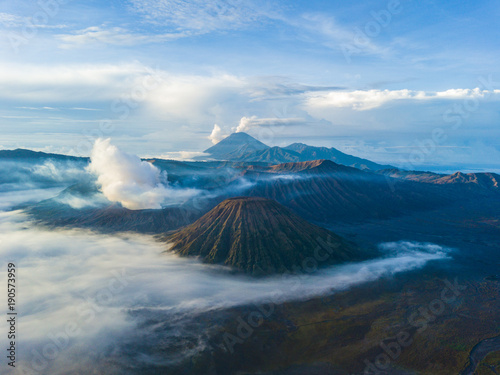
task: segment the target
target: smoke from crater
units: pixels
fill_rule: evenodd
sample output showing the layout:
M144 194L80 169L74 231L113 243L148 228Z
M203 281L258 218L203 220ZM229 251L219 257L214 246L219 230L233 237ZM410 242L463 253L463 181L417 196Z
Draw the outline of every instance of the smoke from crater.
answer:
M138 156L124 152L110 143L110 139L97 139L92 150L89 170L97 176L97 182L102 192L107 199L113 202L119 202L123 207L134 210L145 209L159 209L168 204L183 202L198 194L198 190L192 189L175 189L168 186L167 176L166 172L162 172L151 163L141 160Z

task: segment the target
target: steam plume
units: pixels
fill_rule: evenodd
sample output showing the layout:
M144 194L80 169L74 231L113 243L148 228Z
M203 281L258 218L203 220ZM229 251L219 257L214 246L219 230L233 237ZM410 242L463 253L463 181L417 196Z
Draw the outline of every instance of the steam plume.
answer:
M113 202L119 202L125 207L133 210L144 209L161 209L163 204L176 202L187 199L198 193L196 190L190 189L179 190L168 187L166 172L162 172L149 162L143 161L137 156L123 152L116 147L110 144L110 139L97 139L92 150L89 170L97 175L97 181L105 197Z

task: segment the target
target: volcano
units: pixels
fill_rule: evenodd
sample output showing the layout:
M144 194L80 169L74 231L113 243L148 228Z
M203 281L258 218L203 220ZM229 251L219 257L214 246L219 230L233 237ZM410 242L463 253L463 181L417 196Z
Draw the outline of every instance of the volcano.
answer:
M237 197L225 200L194 223L174 234L166 237L167 241L173 243L172 250L184 256L197 256L207 263L227 265L251 275L266 275L278 273L297 273L308 272L321 266L359 260L368 256L355 245L325 229L309 223L275 201L262 198Z
M215 145L205 150L204 153L209 154L212 159L219 160L228 160L236 162L268 163L273 164L303 162L324 159L334 161L335 163L350 166L364 170L377 170L395 168L391 166L378 164L369 160L346 154L334 148L318 147L310 146L300 143L295 143L285 147L270 147L254 138L248 134L242 132L238 132L230 135Z
M247 134L242 132L232 134L215 145L205 150L204 153L210 154L214 158L220 160L227 160L242 159L242 155L250 154L259 151L264 151L270 148L270 147Z

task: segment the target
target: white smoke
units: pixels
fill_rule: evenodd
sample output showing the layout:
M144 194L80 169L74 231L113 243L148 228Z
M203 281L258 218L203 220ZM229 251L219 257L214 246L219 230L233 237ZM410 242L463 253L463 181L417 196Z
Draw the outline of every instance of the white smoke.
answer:
M145 209L160 209L163 205L182 202L199 193L195 189L174 189L168 187L166 172L162 172L149 162L143 161L137 156L122 151L110 144L110 139L97 139L92 150L89 170L97 176L97 181L104 196L112 202L119 202L122 206L132 210Z
M213 144L217 144L218 143L223 139L227 137L228 136L224 134L223 135L222 130L219 125L215 124L213 129L212 132L208 138L212 141Z
M275 117L271 118L260 118L256 116L252 116L250 117L242 117L237 127L232 129L235 132L246 132L251 129L257 127L285 126L303 125L306 120L302 118L279 118Z
M253 122L257 120L257 116L254 116L250 117L243 117L241 118L238 126L235 130L235 132L246 132L246 131L254 126Z

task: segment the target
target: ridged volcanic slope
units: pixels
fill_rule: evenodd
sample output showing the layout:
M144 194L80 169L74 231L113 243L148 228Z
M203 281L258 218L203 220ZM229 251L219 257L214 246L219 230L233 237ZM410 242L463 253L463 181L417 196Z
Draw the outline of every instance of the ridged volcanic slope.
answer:
M355 246L330 231L309 223L275 201L262 198L228 198L194 223L167 238L168 242L173 242L172 250L184 256L200 256L203 262L231 266L252 275L307 271L316 261L319 266L357 260L367 258L365 254Z

